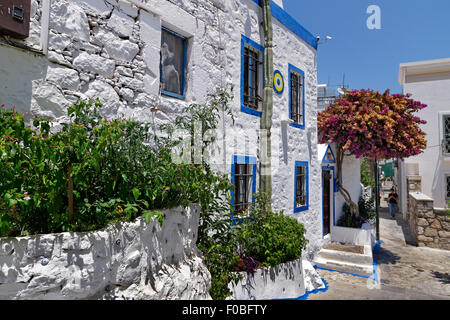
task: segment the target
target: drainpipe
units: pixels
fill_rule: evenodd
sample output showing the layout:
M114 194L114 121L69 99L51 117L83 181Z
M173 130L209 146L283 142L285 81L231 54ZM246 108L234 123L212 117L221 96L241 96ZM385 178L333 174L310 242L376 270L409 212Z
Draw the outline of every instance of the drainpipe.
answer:
M40 43L41 49L44 55L48 55L48 47L49 27L50 5L51 0L43 0L42 5L41 28Z

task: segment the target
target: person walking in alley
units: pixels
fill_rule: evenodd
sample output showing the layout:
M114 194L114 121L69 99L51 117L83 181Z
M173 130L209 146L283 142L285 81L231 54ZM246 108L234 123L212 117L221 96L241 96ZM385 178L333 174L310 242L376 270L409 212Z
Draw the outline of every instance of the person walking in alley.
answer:
M392 187L388 197L389 208L389 212L390 212L392 218L395 218L396 214L397 205L398 201L398 195L395 191L395 189L396 188Z

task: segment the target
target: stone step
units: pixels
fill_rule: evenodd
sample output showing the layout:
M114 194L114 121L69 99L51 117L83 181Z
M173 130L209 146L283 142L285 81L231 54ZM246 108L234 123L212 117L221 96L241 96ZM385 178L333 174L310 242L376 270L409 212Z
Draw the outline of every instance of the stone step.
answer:
M364 248L364 254L355 253L329 249L323 249L320 251L318 256L324 259L329 260L354 263L361 264L367 264L372 265L373 261L372 253L371 248L368 244Z
M326 259L318 257L313 261L317 267L350 273L363 276L373 276L373 264L362 264L347 262L332 260Z

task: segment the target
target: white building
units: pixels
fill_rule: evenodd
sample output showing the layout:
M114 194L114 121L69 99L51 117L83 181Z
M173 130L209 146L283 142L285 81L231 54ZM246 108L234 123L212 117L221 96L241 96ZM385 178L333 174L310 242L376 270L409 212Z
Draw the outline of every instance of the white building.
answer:
M344 213L342 209L345 202L344 198L340 193L336 183L337 176L336 157L336 148L335 144L318 144L318 159L321 163L322 169L322 183L323 205L323 213L324 221L329 221L329 229L324 223L325 233L332 233L333 228ZM353 156L345 156L342 167L342 184L346 190L350 193L352 200L357 203L362 193L362 189L360 181L360 160ZM324 111L339 95L338 91L327 88L327 84L320 84L318 87L318 112Z
M16 37L2 36L0 44L0 91L1 103L34 116L46 116L58 121L65 119L67 107L79 98L99 97L104 106L104 114L108 117L123 117L141 121L155 121L156 125L175 118L189 103L202 103L209 92L216 87L231 83L235 85L232 107L236 120L234 125L228 117L222 120L225 150L214 158L216 170L228 174L237 188L233 197L236 208L242 208L252 201L252 192L257 191L259 170L257 134L260 124L263 79L262 66L264 43L262 24L262 10L258 0L219 1L213 0L31 0L30 29L28 37L20 40ZM323 242L323 223L321 181L322 168L317 156L317 42L314 36L284 11L282 0L272 1L274 45L274 67L276 71L272 136L273 207L303 223L306 228L310 252L317 250ZM154 114L150 109L156 106L160 110Z
M426 133L427 147L422 154L398 161L398 182L400 194L400 209L405 217L407 209L407 192L409 187L406 181L407 177L416 176L421 180L421 192L434 199L434 206L440 208L447 208L447 201L450 197L450 79L450 58L399 64L399 81L403 88L403 93L412 95L411 98L427 104L427 108L420 110L416 115L428 123L420 126Z

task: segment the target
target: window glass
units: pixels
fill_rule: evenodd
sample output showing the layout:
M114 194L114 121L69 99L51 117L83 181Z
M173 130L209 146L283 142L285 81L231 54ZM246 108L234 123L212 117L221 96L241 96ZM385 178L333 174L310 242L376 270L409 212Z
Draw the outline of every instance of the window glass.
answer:
M234 175L235 175L235 195L234 212L241 212L247 209L252 200L252 196L251 192L253 176L252 164L242 164L236 163Z
M296 207L306 206L306 167L304 166L297 166L296 175Z
M262 99L259 95L259 80L260 82L259 67L260 63L259 58L259 53L254 49L250 47L245 47L244 52L244 105L250 108L257 110L259 103Z
M184 95L184 85L185 43L186 39L176 35L168 30L162 29L161 50L161 87L163 91L172 93L180 96Z

